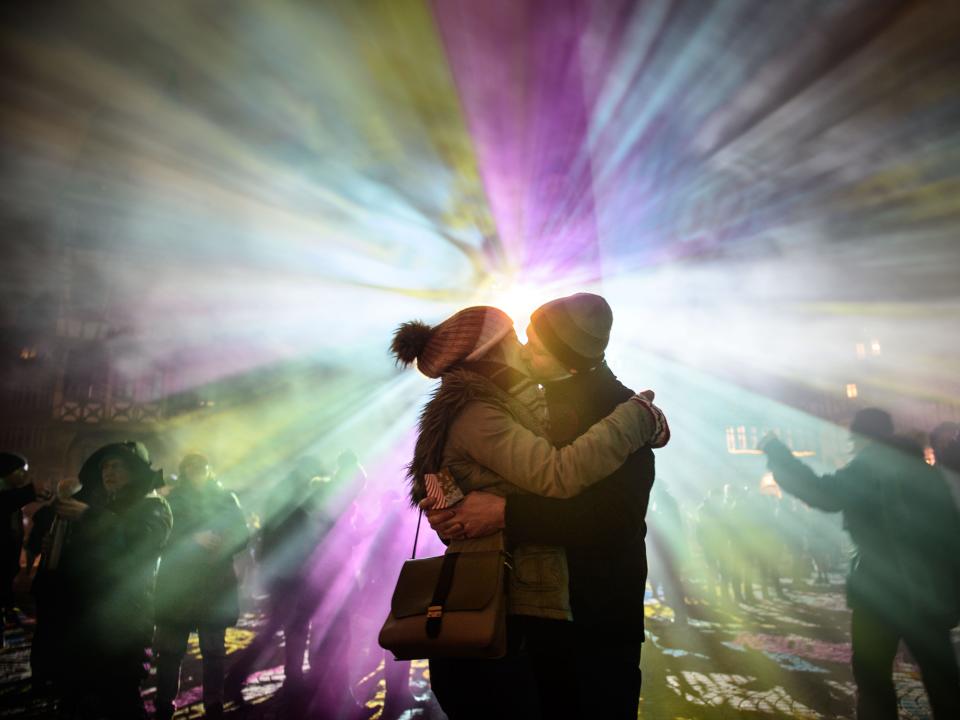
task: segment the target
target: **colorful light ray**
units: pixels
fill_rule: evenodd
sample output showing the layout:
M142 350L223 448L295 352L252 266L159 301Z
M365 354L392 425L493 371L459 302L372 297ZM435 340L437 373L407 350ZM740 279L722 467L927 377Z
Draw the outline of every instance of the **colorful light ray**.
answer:
M841 423L857 407L842 391L855 376L860 402L889 405L904 430L958 417L956 270L960 152L956 3L811 3L527 2L234 3L230 8L168 3L145 14L126 3L79 3L68 9L16 13L0 32L5 72L0 80L0 206L13 266L36 262L19 280L3 279L5 294L123 329L104 343L113 371L126 378L162 376L155 399L206 392L216 402L181 413L164 424L169 468L185 448L206 448L224 479L257 505L302 454L330 458L352 446L371 470L368 493L400 490L416 412L431 385L415 374L395 375L385 349L393 326L414 316L433 322L472 302L502 303L523 331L529 311L549 298L591 288L608 296L616 314L610 364L631 386L654 387L674 426L674 443L659 459L660 477L688 507L725 482L760 483L762 460L725 453L725 427L773 429L814 438L816 468L827 471L846 457ZM409 513L374 537L358 538L344 519L317 556L320 569L360 542L356 557L334 569L323 618L337 613L356 573L374 568L385 575L406 549ZM684 681L742 696L726 679L703 675ZM749 697L759 707L777 706L778 699ZM397 548L377 559L373 547Z

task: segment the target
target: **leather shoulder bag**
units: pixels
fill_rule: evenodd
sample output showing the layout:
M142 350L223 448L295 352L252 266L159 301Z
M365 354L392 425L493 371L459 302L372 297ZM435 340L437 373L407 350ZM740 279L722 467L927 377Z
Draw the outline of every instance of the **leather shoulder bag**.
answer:
M421 510L411 559L404 562L392 596L390 612L379 634L379 645L394 655L397 660L421 659L434 657L455 658L498 658L506 655L506 589L505 576L507 555L503 549L472 552L449 552L443 556L416 559L416 551L422 514Z

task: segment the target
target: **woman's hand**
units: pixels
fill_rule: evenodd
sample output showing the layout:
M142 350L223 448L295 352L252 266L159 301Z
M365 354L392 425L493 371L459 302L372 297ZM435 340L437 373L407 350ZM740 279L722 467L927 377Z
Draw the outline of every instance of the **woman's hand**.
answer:
M70 498L57 500L54 506L56 514L63 519L73 521L78 519L89 509L89 505L80 501Z
M432 510L433 502L430 498L421 501L420 506L424 511L432 528L443 540L457 540L482 537L493 534L502 529L505 523L505 498L491 493L483 492L471 492L459 503L453 507L439 510Z

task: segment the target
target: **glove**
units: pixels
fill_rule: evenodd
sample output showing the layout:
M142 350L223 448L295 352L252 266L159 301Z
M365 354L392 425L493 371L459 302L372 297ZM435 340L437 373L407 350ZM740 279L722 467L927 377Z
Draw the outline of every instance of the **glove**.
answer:
M653 448L660 448L666 445L670 439L670 430L666 418L661 409L654 405L649 398L652 397L652 391L645 391L631 397L631 400L641 405L649 414L653 423L653 432L647 444Z

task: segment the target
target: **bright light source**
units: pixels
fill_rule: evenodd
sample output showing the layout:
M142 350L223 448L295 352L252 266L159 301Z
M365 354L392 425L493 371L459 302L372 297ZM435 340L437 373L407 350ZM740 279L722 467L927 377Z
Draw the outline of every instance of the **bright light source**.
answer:
M576 292L578 289L550 288L505 276L495 276L481 292L479 302L500 308L513 319L518 336L524 343L526 339L525 333L531 313L541 305L552 299Z
M881 346L879 340L875 339L871 341L871 353L874 355L881 355Z
M857 384L851 383L846 385L846 394L847 398L852 399L858 397L858 389Z

